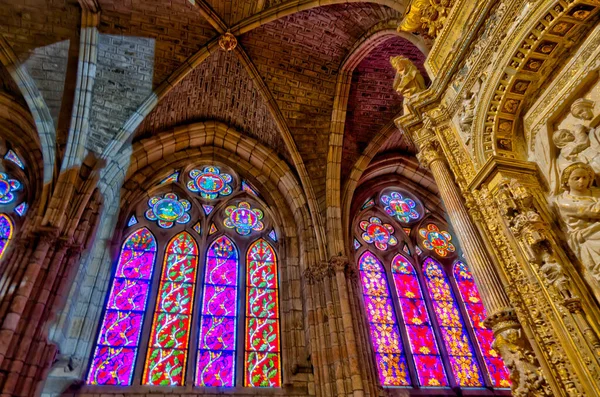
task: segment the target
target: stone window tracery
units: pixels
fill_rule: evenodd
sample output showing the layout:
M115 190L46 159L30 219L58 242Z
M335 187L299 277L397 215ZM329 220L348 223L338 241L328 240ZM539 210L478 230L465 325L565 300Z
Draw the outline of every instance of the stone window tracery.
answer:
M494 334L483 326L485 311L467 264L458 259L459 250L444 221L432 212L426 209L416 195L401 189L386 188L368 199L369 206L362 205L355 219L352 246L355 252L362 290L362 303L366 316L375 365L382 387L401 386L419 388L510 388L508 373L496 351L491 346ZM369 233L369 228L374 229L378 226L385 231ZM393 239L397 244L388 243Z
M278 244L274 226L267 207L256 194L248 192L233 171L209 164L189 170L177 170L159 183L156 191L142 199L133 212L126 215L125 236L117 259L86 382L92 385L134 385L220 387L282 387L281 339L279 313Z

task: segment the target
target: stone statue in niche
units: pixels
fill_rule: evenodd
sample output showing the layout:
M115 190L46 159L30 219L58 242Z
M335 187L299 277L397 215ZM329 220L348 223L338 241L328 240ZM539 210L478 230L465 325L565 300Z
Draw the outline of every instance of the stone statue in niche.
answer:
M592 186L596 176L591 166L582 162L576 162L566 167L561 174L561 185L564 190L557 198L556 202L561 216L567 228L569 245L578 257L592 279L600 283L600 189Z
M571 164L575 162L581 162L590 165L595 173L594 179L599 182L598 177L600 174L600 131L595 128L590 128L582 124L577 124L570 129L560 129L554 132L552 138L554 143L560 152L556 161L556 167L559 175ZM594 116L593 112L594 102L583 98L579 98L573 103L570 110L572 115L576 118L585 122L592 120Z
M396 75L394 79L393 86L395 91L405 97L409 97L425 89L425 83L423 78L416 66L407 58L402 56L390 57L390 63L396 71Z
M476 106L476 102L478 98L481 84L481 77L474 85L472 89L464 94L462 100L461 109L458 116L461 135L466 145L469 145L471 138L471 132L474 119L474 114Z

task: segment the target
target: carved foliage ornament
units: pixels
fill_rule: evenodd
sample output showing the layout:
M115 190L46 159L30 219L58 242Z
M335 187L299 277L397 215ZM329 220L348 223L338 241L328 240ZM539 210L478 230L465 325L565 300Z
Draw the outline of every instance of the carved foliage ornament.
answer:
M453 3L451 0L413 0L403 19L397 28L399 32L417 33L429 39L435 39L443 28Z

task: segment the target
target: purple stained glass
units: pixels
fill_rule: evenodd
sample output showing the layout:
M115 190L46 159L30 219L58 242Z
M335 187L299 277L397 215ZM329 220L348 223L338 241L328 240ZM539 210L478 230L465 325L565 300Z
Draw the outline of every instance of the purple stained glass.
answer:
M238 268L239 258L237 249L233 242L226 236L221 236L212 243L208 249L205 271L200 328L195 386L224 387L234 386L235 374L234 358L236 351L235 340L237 313L238 289Z
M454 265L454 276L464 305L467 310L471 324L474 329L478 346L483 357L491 380L494 387L508 388L510 385L509 374L498 354L491 346L493 339L493 332L485 327L483 322L487 315L482 303L478 290L473 277L466 264L458 260Z
M94 354L92 363L88 377L87 383L97 385L118 385L122 386L131 384L137 351L137 348L115 347L97 345Z
M14 210L20 217L24 216L28 208L28 207L27 203L24 202L15 207Z
M402 340L399 336L397 318L392 304L390 292L384 268L378 258L367 250L359 259L359 265L362 283L363 299L368 319L371 339L377 358L377 365L380 381L383 386L409 386L411 382L405 358Z
M471 341L467 334L462 315L458 309L457 302L448 280L446 273L438 262L429 257L425 259L423 266L426 282L443 338L450 360L454 376L458 385L462 387L483 387L484 383Z
M149 287L156 251L156 245L155 238L147 228L141 228L130 234L123 244L102 322L94 355L87 379L87 384L100 385L130 385L138 349L140 333L147 302Z
M12 150L9 150L4 157L6 159L12 162L18 166L19 168L23 169L25 168L24 164L17 154Z

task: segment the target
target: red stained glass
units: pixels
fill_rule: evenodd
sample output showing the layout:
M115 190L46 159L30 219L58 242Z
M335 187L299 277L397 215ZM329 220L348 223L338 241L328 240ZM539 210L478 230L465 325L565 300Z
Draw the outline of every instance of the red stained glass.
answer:
M247 334L246 341L246 351L279 352L279 336L277 331L278 321L274 319L264 319L249 317L246 321L246 330Z
M281 387L280 329L279 325L278 288L278 279L276 257L274 250L266 240L260 239L253 243L248 250L246 257L247 273L246 303L245 372L245 386L256 387Z
M149 282L151 278L156 252L156 243L153 235L147 228L141 228L131 233L123 244L112 284L101 326L96 347L87 380L87 384L102 385L130 385L137 355L142 324L148 298Z
M280 378L281 368L280 355L277 353L246 352L245 363L246 361L246 375L245 384L257 387L280 387Z
M183 373L185 373L190 327L190 316L193 310L195 284L192 277L191 283L175 282L169 280L187 280L191 274L195 274L198 264L196 243L189 233L183 232L175 236L168 244L162 270L148 353L146 359L143 380L143 384L154 385L183 385ZM182 257L187 253L188 257Z
M485 310L481 302L480 296L473 277L466 264L458 260L454 265L454 276L463 302L469 315L469 318L474 329L479 348L484 358L492 384L496 387L508 388L510 385L509 375L502 361L498 359L498 353L491 346L493 339L493 332L485 327L483 322L487 315Z
M247 288L247 296L248 302L246 315L249 316L263 318L277 318L279 311L277 301L277 290L258 288Z
M179 385L183 385L183 378L187 355L187 351L172 349L153 348L149 349L148 360L149 365L145 372L143 383L146 384L166 386Z
M424 262L423 268L427 285L442 334L443 339L449 356L454 376L459 386L464 387L482 387L484 384L471 342L467 334L462 317L458 309L457 302L451 289L447 276L439 263L431 258L427 258Z
M410 386L410 376L407 368L402 341L399 334L397 318L392 304L391 297L384 268L379 260L371 252L367 251L359 258L359 267L361 272L363 299L368 317L371 339L376 355L379 378L383 386Z
M392 261L391 268L394 281L411 348L420 385L431 387L448 387L448 381L439 355L439 351L431 325L428 312L423 298L417 275L411 263L401 254L397 254Z
M203 304L201 314L195 386L228 387L234 386L235 372L234 358L236 354L236 329L238 285L238 252L233 242L227 236L222 236L213 241L208 250L204 279Z
M167 261L168 267L163 274L165 280L177 282L182 282L193 283L196 278L196 269L194 256L189 256L177 254L167 254Z
M187 334L190 324L190 316L164 313L160 313L156 319L149 342L152 347L166 348L187 349L188 341Z

